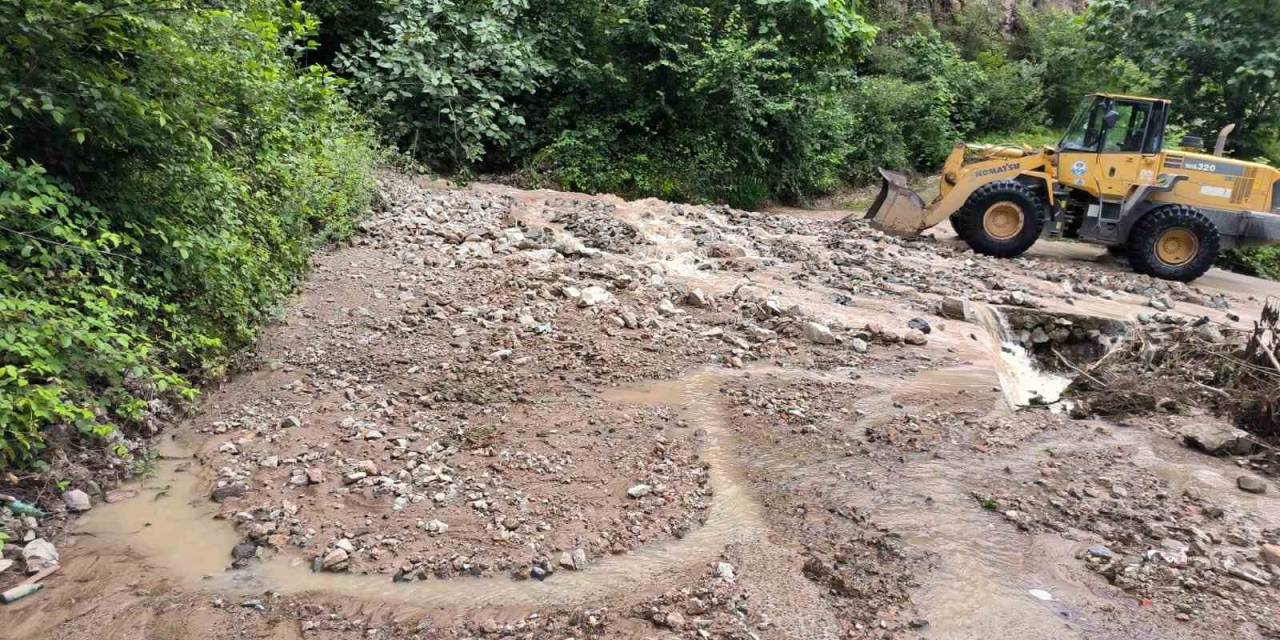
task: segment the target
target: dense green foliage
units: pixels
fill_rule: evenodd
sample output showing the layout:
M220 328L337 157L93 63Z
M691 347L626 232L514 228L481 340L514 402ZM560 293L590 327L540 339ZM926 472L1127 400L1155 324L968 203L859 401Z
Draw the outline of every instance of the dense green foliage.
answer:
M1179 120L1209 140L1227 123L1237 123L1233 148L1247 157L1261 154L1280 128L1280 0L1163 0L1159 4L1127 0L1099 0L1092 5L1086 27L1089 37L1118 51L1146 75L1141 85L1173 100L1178 109Z
M371 195L372 146L361 126L336 93L333 78L318 68L300 70L294 61L314 23L298 6L255 0L220 9L185 0L113 0L109 2L67 2L63 0L0 0L0 207L0 466L28 461L40 449L44 429L68 424L85 433L109 436L118 426L146 419L149 401L173 394L191 396L190 381L218 371L231 351L252 341L256 328L289 292L316 244L347 233Z

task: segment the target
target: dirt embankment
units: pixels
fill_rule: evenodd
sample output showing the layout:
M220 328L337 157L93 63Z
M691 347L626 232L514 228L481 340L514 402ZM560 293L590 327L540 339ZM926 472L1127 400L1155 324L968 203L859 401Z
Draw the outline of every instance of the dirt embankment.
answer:
M89 511L5 523L19 538L51 538L63 565L42 592L6 607L1 637L52 638L499 638L963 638L980 637L1131 638L1267 637L1276 635L1280 516L1270 479L1260 475L1261 495L1237 487L1248 458L1218 459L1182 446L1184 430L1225 426L1190 403L1165 403L1115 424L1046 397L1070 367L1036 359L1054 348L1078 368L1106 335L1112 347L1143 326L1247 327L1262 307L1261 284L1218 273L1191 287L1134 275L1091 248L1051 242L1012 262L974 256L943 231L909 242L828 219L483 186L454 190L401 175L386 175L384 208L368 220L355 244L316 257L316 271L279 325L266 332L250 370L207 392L200 413L165 437L150 479L122 489L113 504L89 489ZM16 583L22 559L1 578Z

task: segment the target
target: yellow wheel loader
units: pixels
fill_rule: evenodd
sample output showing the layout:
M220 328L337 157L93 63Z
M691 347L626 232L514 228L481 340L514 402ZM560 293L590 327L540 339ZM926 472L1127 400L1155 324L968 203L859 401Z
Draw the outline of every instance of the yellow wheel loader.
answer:
M995 146L973 147L957 143L945 164L938 197L929 205L909 189L905 175L881 169L883 188L867 215L875 228L898 235L914 235L949 219L957 234L978 253L1005 258L1021 255L1042 236L1073 238L1107 247L1113 253L1127 255L1134 271L1169 280L1192 281L1209 269L1223 249L1280 243L1280 171L1270 166L1222 157L1230 125L1220 133L1214 154L1196 152L1204 143L1192 137L1183 138L1180 150L1165 150L1165 132L1171 102L1154 98L1099 94L1086 96L1057 147Z

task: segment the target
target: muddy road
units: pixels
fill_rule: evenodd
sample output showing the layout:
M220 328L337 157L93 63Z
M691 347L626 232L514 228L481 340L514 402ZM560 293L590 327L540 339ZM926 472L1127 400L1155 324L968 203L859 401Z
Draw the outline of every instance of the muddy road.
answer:
M248 369L205 393L199 412L161 436L148 475L52 532L62 566L40 593L0 609L0 638L167 638L1260 638L1280 635L1279 571L1267 551L1280 541L1278 489L1259 494L1238 490L1239 464L1184 448L1179 429L1219 422L1209 415L1155 415L1118 425L1074 412L1058 398L1071 377L1030 357L1021 344L1043 337L1083 353L1124 341L1127 327L1205 317L1216 326L1247 326L1280 285L1217 272L1188 287L1136 276L1095 247L1043 242L1017 261L974 256L946 230L904 242L840 220L842 212L750 212L478 185L458 191L407 176L386 175L383 204L351 245L316 256L313 277L262 340Z

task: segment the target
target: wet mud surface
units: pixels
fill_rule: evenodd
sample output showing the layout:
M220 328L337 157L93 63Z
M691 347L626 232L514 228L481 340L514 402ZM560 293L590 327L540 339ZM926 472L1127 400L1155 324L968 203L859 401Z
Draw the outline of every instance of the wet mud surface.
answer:
M1175 313L1245 324L1260 301L1244 286L1169 286L1051 245L1012 263L976 257L942 237L903 242L822 215L792 216L488 187L443 192L400 175L385 178L389 207L366 223L361 241L317 258L317 270L281 323L264 336L254 368L207 392L201 412L161 438L151 474L128 489L136 496L83 513L58 540L64 568L39 595L5 607L1 638L659 638L1274 638L1277 615L1275 576L1257 553L1280 534L1280 502L1236 490L1232 463L1189 451L1161 423L1072 420L1062 406L1026 406L1038 397L1052 405L1063 379L1020 352L1001 308L1057 309L1139 323L1151 299L1169 299ZM937 304L948 295L972 301L969 319L944 318ZM1049 272L1077 272L1096 289L1066 286ZM1182 544L1184 559L1149 555Z

